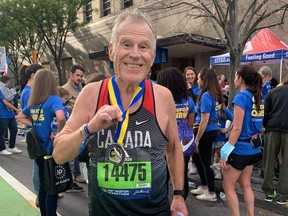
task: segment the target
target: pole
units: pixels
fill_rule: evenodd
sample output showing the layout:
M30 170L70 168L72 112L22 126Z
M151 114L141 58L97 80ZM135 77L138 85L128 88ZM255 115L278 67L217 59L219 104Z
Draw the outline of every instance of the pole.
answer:
M282 55L280 62L280 79L279 83L283 82L282 81L282 76L283 62L283 57Z
M37 53L35 49L33 49L32 53L33 59L33 63L36 64L37 64Z

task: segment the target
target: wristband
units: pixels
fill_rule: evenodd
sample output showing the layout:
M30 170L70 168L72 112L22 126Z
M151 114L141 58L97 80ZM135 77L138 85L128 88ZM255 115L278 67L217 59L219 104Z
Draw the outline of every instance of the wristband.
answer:
M80 129L80 133L81 135L84 139L89 137L91 134L88 128L88 124L86 124Z
M80 134L83 139L85 139L87 137L85 132L84 132L82 128L80 130Z
M88 128L88 124L85 124L83 128L84 131L87 135L88 136L92 135L91 134Z
M84 128L81 128L80 133L81 135L84 139L81 144L80 146L79 153L80 155L84 149L86 145L86 141L87 142L89 137L91 134L88 128L88 124L86 124L82 127Z
M185 194L184 195L184 190L173 190L173 195L177 195L184 196Z
M221 149L220 156L221 154L221 159L227 161L229 156L235 147L235 146L228 142L227 141Z

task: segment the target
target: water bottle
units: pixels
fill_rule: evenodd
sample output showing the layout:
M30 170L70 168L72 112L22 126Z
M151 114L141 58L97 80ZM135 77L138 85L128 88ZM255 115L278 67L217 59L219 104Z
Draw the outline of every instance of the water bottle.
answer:
M57 136L56 135L58 132L58 127L57 122L55 117L54 117L52 122L51 125L51 133L53 136Z

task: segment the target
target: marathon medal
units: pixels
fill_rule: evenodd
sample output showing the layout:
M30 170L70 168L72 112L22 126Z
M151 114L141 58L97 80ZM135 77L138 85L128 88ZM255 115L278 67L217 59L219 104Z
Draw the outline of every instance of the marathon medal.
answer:
M122 166L125 161L125 152L123 147L118 144L111 144L113 145L109 145L106 150L106 160L113 163L113 164L117 165Z
M135 91L133 95L128 108L126 111L124 110L120 96L120 93L116 82L116 78L114 75L108 82L108 87L109 97L112 105L117 107L120 111L122 116L122 121L117 123L115 135L114 140L115 144L109 145L106 150L106 160L116 165L121 166L122 166L125 161L125 151L123 147L124 143L123 142L128 126L129 118L129 108L135 104L142 96L144 92L145 84L144 80L143 80Z

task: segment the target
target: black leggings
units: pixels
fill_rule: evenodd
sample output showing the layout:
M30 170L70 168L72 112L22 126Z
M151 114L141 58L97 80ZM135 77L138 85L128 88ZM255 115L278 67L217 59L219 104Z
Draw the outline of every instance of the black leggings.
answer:
M199 153L194 152L193 157L195 164L201 180L201 184L204 186L208 186L209 191L211 192L215 192L215 186L214 181L215 175L213 169L210 167L211 165L212 149L213 143L216 139L219 133L218 129L213 131L205 132L204 133L199 141L199 147L198 145Z

